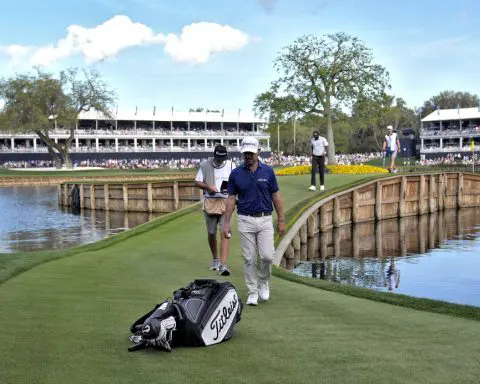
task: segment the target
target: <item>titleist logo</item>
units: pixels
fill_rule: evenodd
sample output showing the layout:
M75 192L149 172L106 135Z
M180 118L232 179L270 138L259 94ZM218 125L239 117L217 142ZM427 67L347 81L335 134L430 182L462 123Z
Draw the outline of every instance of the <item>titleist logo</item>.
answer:
M216 332L214 340L217 340L220 334L225 326L232 315L236 313L236 309L238 304L238 299L236 294L233 298L225 307L219 309L213 318L210 324L210 329Z

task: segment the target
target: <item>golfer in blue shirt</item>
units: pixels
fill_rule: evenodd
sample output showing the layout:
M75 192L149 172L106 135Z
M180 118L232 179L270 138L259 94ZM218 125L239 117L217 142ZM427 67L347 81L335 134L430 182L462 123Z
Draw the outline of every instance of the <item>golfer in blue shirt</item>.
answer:
M231 234L231 217L237 204L238 229L244 262L244 276L248 291L247 305L258 305L258 299L265 301L269 299L269 283L274 253L274 231L272 217L273 206L276 211L278 219L278 233L283 236L285 229L285 222L283 204L281 199L276 177L272 168L258 160L260 149L258 140L253 137L245 137L240 147L244 157L244 164L234 169L230 175L227 188L228 197L223 227L223 235L228 238ZM257 272L257 253L260 257L259 267Z

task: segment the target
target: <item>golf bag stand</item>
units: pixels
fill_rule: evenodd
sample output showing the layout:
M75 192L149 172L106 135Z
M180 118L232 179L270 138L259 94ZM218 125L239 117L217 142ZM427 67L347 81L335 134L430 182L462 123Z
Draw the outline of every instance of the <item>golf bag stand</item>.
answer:
M173 292L173 297L157 305L150 311L134 322L130 328L132 335L130 339L134 344L127 350L132 351L150 347L171 352L173 345L196 346L206 346L216 344L232 338L236 323L240 321L243 308L243 304L234 286L230 283L207 279L203 280L197 279L188 285Z

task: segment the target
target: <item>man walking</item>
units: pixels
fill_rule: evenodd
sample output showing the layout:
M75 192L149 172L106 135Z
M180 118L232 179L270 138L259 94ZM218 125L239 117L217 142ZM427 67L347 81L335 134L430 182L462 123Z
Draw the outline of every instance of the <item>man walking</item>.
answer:
M312 149L311 164L312 162L311 177L311 185L308 189L312 191L316 191L316 174L317 166L320 176L320 190L324 190L325 159L326 151L328 146L328 142L323 136L319 136L319 132L315 131L311 140Z
M229 248L229 239L221 235L221 242L220 259L218 255L217 232L219 227L222 228L228 195L227 194L227 185L230 174L234 166L233 162L229 160L226 147L222 145L217 145L214 150L214 156L209 158L201 163L195 181L195 185L204 191L203 198L203 208L206 224L208 236L208 242L213 258L210 270L218 270L219 274L226 276L231 274L226 264Z
M228 181L228 197L223 228L224 237L231 237L231 218L236 204L238 217L238 229L241 247L244 260L244 276L248 291L247 305L258 305L258 299L268 301L270 290L269 283L274 253L274 233L272 217L273 205L277 213L279 234L283 235L285 231L285 222L283 206L276 177L273 169L257 159L260 151L258 140L253 137L244 137L240 148L244 158L244 164L233 170ZM257 272L257 253L260 257L260 264Z
M400 142L398 138L398 134L393 131L393 126L389 125L387 128L387 134L385 135L385 139L383 145L383 150L386 157L390 157L390 165L388 169L390 173L396 173L395 161L398 151L400 147Z

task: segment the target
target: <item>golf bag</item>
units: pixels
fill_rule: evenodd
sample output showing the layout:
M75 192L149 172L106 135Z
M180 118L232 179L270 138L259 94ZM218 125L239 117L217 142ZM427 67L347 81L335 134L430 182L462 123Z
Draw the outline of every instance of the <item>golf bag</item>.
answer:
M207 280L195 280L188 285L173 292L173 297L157 305L150 311L133 323L130 330L133 335L130 339L134 344L127 350L132 351L150 347L161 349L171 352L173 346L181 345L188 346L206 346L215 344L228 340L232 337L235 326L241 319L243 304L236 291L235 287L229 282L219 282L215 280L205 279Z

